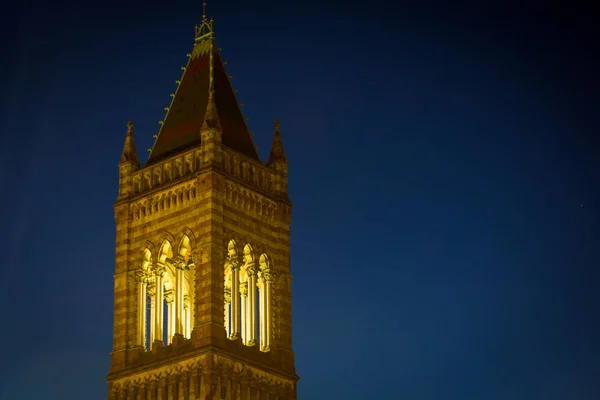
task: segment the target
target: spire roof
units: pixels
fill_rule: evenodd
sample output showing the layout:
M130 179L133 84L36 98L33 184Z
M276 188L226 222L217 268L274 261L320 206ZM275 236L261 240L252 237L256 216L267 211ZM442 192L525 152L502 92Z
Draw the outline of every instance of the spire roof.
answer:
M128 120L127 129L127 135L125 141L123 150L120 161L121 163L131 161L129 162L134 162L139 167L139 161L137 153L133 136L133 122Z
M287 164L288 162L283 145L280 133L280 123L277 119L274 124L275 130L271 149L267 164L272 165L278 162Z
M195 44L193 50L178 87L148 159L147 166L199 145L201 141L200 133L208 113L211 113L209 124L218 123L222 130L222 141L224 145L254 159L260 160L225 69L214 39L213 20L207 21L205 7L202 23L196 30Z

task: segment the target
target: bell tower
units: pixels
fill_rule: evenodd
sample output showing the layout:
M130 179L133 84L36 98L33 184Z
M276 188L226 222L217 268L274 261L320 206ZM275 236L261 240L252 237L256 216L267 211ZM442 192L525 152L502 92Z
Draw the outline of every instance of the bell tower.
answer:
M280 132L280 124L276 121L271 152L267 162L260 160L215 43L214 24L204 13L201 24L197 26L192 50L146 163L141 166L135 147L133 122L128 123L127 134L119 166L119 192L114 206L116 225L116 261L114 279L114 333L110 372L107 378L109 400L248 400L295 400L297 383L292 346L290 248L291 203L287 191L287 161Z

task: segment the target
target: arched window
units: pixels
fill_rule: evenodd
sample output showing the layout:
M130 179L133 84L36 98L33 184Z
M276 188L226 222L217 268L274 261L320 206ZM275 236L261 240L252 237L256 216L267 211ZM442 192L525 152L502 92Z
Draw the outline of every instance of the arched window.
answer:
M169 310L170 298L173 288L173 275L168 263L172 256L172 248L170 242L166 240L162 244L153 271L154 275L153 290L151 294L151 302L150 306L151 320L150 335L151 343L157 342L164 343L168 343L171 339L169 333L171 332L169 318L173 309Z
M252 346L256 343L257 297L257 273L254 260L254 254L250 244L245 244L243 252L243 264L242 269L243 273L243 277L241 277L242 285L241 299L242 303L242 335L243 343L248 346Z
M271 269L269 260L265 253L257 261L251 244L244 245L243 250L239 255L235 241L231 240L228 245L227 259L224 268L224 326L228 337L234 340L241 336L242 343L247 346L253 346L259 342L261 351L269 351L272 321L271 312Z
M176 335L187 338L191 337L192 315L191 287L188 272L193 263L189 236L184 235L175 254L171 244L167 239L163 241L154 263L150 252L147 248L143 254L142 264L139 274L139 293L138 314L139 344L145 349L151 349L152 343L171 344Z

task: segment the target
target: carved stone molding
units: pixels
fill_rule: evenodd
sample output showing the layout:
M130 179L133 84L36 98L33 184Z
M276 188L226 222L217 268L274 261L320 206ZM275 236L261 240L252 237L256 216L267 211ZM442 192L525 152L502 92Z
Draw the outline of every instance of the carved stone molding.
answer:
M248 214L258 218L270 221L274 218L277 207L277 203L274 201L263 195L248 189L243 186L230 181L225 184L225 201L235 207L243 210Z
M155 214L173 210L187 204L189 202L196 199L197 193L196 186L191 182L183 185L172 188L170 190L158 193L133 201L130 209L133 220L137 220L150 217Z

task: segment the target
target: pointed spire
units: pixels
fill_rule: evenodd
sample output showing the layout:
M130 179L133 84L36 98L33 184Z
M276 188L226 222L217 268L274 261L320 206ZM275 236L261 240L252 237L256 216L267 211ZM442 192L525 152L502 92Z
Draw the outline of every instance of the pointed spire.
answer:
M202 139L200 132L207 127L220 130L218 139L225 146L255 160L260 160L235 94L230 82L214 38L214 22L203 9L202 23L196 27L194 45L173 98L146 163L146 167L186 150L201 145Z
M280 123L277 119L274 124L275 130L271 150L267 164L267 165L271 166L277 163L289 164L284 150L282 139L280 135Z
M128 120L127 129L127 134L121 158L120 163L130 162L134 163L136 167L139 167L139 159L137 153L133 136L133 122Z

